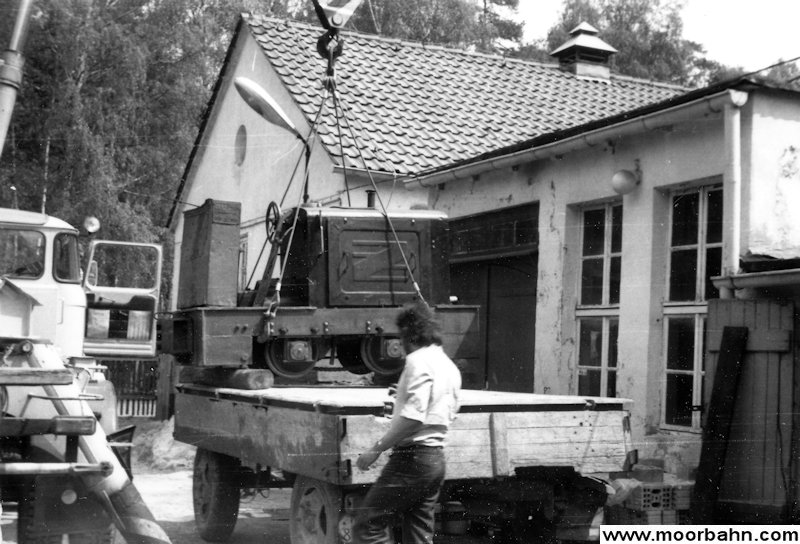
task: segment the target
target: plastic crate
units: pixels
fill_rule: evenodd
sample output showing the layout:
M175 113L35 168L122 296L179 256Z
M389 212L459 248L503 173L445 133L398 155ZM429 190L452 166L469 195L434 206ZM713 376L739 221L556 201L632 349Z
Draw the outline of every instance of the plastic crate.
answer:
M677 516L677 523L680 525L689 525L693 524L692 514L691 510L687 509L685 510L676 510Z
M673 489L673 507L677 510L689 510L691 506L691 501L694 484L678 484Z
M658 511L674 509L673 502L673 487L661 483L642 483L639 487L635 488L624 504L628 508L643 511L650 511L654 510Z
M661 510L661 525L674 525L678 524L677 510L668 509L670 510Z
M605 517L604 524L611 525L658 525L662 524L662 511L658 510L652 510L648 511L636 510L619 505L605 508Z

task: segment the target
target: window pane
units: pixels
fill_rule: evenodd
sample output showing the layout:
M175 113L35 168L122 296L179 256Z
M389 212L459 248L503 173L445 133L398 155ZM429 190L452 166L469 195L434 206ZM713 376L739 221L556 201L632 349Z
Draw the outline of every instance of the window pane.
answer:
M580 327L579 340L579 366L587 366L600 367L602 354L602 318L591 318L587 319L581 319L579 322Z
M705 299L707 300L717 298L719 297L719 291L713 284L710 278L721 274L722 266L722 250L719 246L715 248L706 249L706 273Z
M97 275L92 284L101 287L151 289L156 287L156 275L159 255L155 248L144 246L131 246L99 243L94 248L93 259L97 266Z
M584 212L583 238L583 256L598 255L602 255L604 251L605 217L605 209L598 209L596 210L589 210Z
M610 273L609 296L609 304L618 304L620 297L621 267L621 257L612 257L610 260Z
M44 271L45 259L45 238L43 234L35 231L8 229L0 229L0 275L7 275L13 278L39 278Z
M706 241L709 243L718 243L722 241L723 202L723 194L722 190L713 190L708 193L707 232Z
M622 221L623 213L621 204L612 208L612 227L611 250L612 253L620 253L622 249Z
M692 376L680 374L667 374L666 392L665 421L667 424L684 426L690 427L692 423Z
M698 223L698 217L699 193L692 193L673 196L672 237L671 246L691 245L697 243Z
M583 261L581 283L581 304L586 305L595 305L602 304L603 282L603 259L587 259Z
M514 230L514 222L505 222L507 223L496 224L491 227L490 232L491 237L489 242L492 247L509 247L513 246L515 233Z
M599 396L600 394L601 380L601 372L597 370L581 369L579 373L578 388L578 395Z
M606 396L611 397L616 397L616 371L612 370L609 370L608 375Z
M691 301L696 299L697 253L695 249L689 250L681 250L673 252L671 258L670 273L669 300L674 301Z
M537 223L535 219L529 219L527 220L519 220L516 224L516 239L515 241L516 245L526 245L535 243L537 239Z
M55 237L53 261L54 267L53 273L57 280L67 282L80 282L80 267L77 235L60 233Z
M609 319L609 344L608 367L613 368L617 367L618 353L618 338L619 324L618 319Z
M692 371L694 368L694 318L670 318L668 321L667 355L666 368L672 370L677 370Z

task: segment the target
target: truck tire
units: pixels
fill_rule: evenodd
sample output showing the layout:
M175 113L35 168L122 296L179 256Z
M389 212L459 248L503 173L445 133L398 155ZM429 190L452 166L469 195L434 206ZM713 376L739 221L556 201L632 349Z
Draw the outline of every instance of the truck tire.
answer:
M343 510L342 505L342 494L340 488L332 484L304 476L298 475L293 486L291 501L290 520L290 538L291 544L338 544L339 540L338 530L340 518Z
M240 492L237 482L237 474L239 470L239 461L229 456L198 447L195 457L193 472L193 503L196 527L200 536L206 541L215 542L225 541L229 538L235 526L238 517Z

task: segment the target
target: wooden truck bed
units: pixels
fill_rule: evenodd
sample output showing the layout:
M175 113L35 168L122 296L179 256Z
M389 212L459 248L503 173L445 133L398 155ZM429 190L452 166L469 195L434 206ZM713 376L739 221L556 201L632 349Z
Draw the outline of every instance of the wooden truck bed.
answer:
M388 389L375 387L274 387L262 390L242 390L183 384L177 387L175 438L183 442L238 458L247 464L268 466L341 485L372 483L386 460L386 454L369 471L361 471L355 467L355 459L384 433L390 422L383 414ZM470 390L462 390L460 412L449 433L446 454L449 479L489 478L512 475L518 467L572 467L583 475L623 470L630 444L630 432L625 399L546 395Z

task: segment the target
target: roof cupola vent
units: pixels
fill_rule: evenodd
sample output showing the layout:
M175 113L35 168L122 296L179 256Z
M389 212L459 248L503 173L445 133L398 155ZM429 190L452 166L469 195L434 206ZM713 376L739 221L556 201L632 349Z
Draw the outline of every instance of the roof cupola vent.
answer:
M570 32L570 39L549 54L559 59L560 68L580 76L608 79L610 75L609 59L611 55L617 53L617 50L598 37L598 30L587 22L582 22Z

